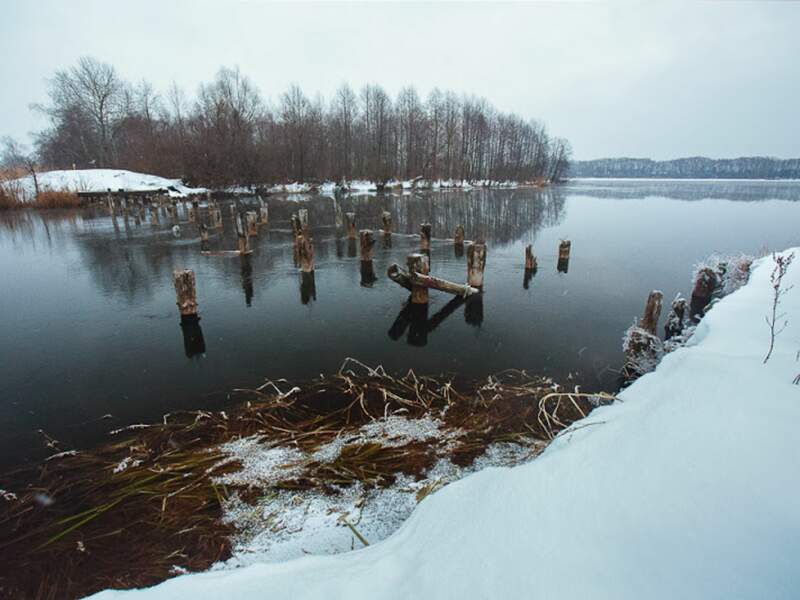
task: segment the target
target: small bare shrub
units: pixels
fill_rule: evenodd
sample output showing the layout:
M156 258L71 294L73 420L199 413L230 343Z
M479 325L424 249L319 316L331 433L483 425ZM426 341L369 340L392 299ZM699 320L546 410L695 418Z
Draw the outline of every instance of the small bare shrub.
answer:
M772 259L775 265L770 276L770 281L773 292L772 306L770 315L764 317L770 332L770 343L768 351L762 363L766 364L772 354L776 337L788 326L788 320L784 320L783 324L779 327L776 326L778 320L783 320L787 313L778 314L777 310L782 297L791 290L793 286L782 287L782 280L786 273L794 258L794 253L790 253L786 255L779 255L773 254Z

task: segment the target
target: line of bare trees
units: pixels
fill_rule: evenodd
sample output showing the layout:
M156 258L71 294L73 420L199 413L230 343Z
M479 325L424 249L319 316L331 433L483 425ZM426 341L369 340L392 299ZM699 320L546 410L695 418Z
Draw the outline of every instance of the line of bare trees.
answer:
M145 81L133 84L123 80L112 66L87 57L49 80L49 102L34 107L48 116L50 126L35 137L38 162L52 168L123 168L185 179L196 184L220 186L259 184L281 181L314 181L365 178L380 182L393 178L531 180L559 181L565 175L571 151L567 140L549 137L543 124L500 112L484 99L433 90L424 101L413 87L405 87L393 100L380 85L367 84L358 92L345 83L328 102L319 95L311 98L294 84L273 103L266 101L250 80L237 69L222 68L211 82L201 84L192 100L175 84L162 95Z

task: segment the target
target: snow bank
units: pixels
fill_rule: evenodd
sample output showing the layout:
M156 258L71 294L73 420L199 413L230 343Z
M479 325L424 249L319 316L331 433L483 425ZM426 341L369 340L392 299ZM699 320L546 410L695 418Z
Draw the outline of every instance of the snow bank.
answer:
M40 190L81 192L104 192L110 189L114 191L122 190L128 192L137 192L167 190L170 196L179 197L207 192L206 188L191 188L184 185L180 179L168 179L158 176L115 169L86 169L84 170L56 170L38 174L38 181ZM17 186L22 190L26 200L32 200L35 194L34 180L31 176L7 182L8 186Z
M399 531L385 541L354 552L182 576L146 590L99 593L96 598L176 599L225 598L361 599L388 598L665 598L797 598L800 593L800 572L795 561L800 549L800 484L796 430L800 417L800 387L791 384L800 369L796 356L800 341L800 265L791 266L784 285L796 285L780 305L790 321L767 365L761 364L770 340L763 316L769 311L771 259L757 261L749 283L718 303L700 324L689 346L668 354L654 372L644 376L621 394L621 402L598 410L565 432L536 460L513 469L491 468L467 477L426 498Z

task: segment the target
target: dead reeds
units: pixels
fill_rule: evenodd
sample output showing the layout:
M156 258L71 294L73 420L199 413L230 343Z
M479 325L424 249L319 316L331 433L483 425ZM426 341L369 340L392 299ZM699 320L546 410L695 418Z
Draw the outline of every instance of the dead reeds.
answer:
M239 500L254 502L269 490L257 481L225 478L241 469L241 464L220 446L253 436L265 448L284 448L305 458L279 472L269 489L311 490L324 493L358 482L366 488L388 486L401 474L420 480L437 459L444 457L459 465L469 465L493 443L509 442L523 445L549 441L570 424L588 414L596 404L613 400L612 396L564 392L549 379L510 370L471 384L443 377L424 377L410 371L399 378L349 359L337 374L305 382L270 381L254 390L234 390L240 404L232 410L215 412L200 411L166 414L160 424L134 426L113 432L113 442L89 451L61 453L36 466L0 476L0 488L16 497L0 498L0 548L6 575L0 575L0 595L48 599L78 597L101 589L151 585L174 574L174 564L190 570L202 570L230 555L233 526L222 521L225 502L235 494ZM381 427L398 419L426 419L435 424L432 436L401 440ZM323 458L322 450L334 446L337 452ZM384 433L371 437L363 432L375 429Z

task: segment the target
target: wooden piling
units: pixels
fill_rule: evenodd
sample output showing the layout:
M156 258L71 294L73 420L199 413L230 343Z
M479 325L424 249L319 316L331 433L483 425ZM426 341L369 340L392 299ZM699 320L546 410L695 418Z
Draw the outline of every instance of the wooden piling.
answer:
M537 261L535 256L532 250L532 245L528 244L525 249L525 271L533 271L537 269Z
M561 261L565 260L568 261L570 257L571 241L567 240L561 240L559 247L559 255L558 260Z
M486 261L486 245L481 243L473 243L468 246L467 251L467 281L470 286L480 289L483 287L484 272Z
M662 303L663 295L661 291L654 290L649 293L642 319L640 320L639 327L652 335L656 335L656 330L662 307Z
M175 270L173 276L176 293L176 303L179 309L182 318L189 317L196 315L198 311L198 305L196 299L196 284L194 271L190 269Z
M391 213L387 211L382 211L382 218L383 232L385 236L391 236L392 222L392 218Z
M150 207L151 221L151 225L158 225L159 223L158 207L154 204L151 204Z
M259 212L259 217L260 225L268 225L269 221L268 207L262 200Z
M355 218L356 216L354 212L348 212L344 215L346 216L347 230L347 237L350 239L356 239L356 225Z
M458 225L455 229L454 236L454 244L457 246L462 246L463 248L465 233L463 225Z
M693 308L693 313L696 312L694 307L699 307L702 309L709 304L712 296L719 282L716 272L710 268L703 268L697 272L692 293L691 301Z
M360 231L360 242L361 262L372 261L373 253L373 248L375 244L374 234L371 230L364 229Z
M209 232L208 228L205 224L201 223L199 226L199 230L200 234L201 242L208 242L209 238Z
M431 230L431 223L422 223L420 226L420 249L424 252L430 252Z
M413 253L408 255L407 260L407 264L409 272L412 276L415 274L428 275L429 271L429 261L427 255L420 253ZM428 304L428 288L420 285L413 285L412 281L411 298L412 304Z
M664 326L665 336L665 341L671 338L682 334L686 324L686 317L687 301L679 294L673 301L671 305L671 309Z
M254 211L249 211L245 213L245 217L247 226L247 232L248 236L257 237L258 233L258 227L257 223L258 217L257 213Z
M249 241L249 237L247 234L247 229L244 220L245 219L244 215L238 215L234 219L234 223L238 240L238 249L240 254L244 255L250 253Z
M211 228L216 229L222 227L222 219L221 210L217 206L213 206L213 207L209 209L209 217Z
M309 221L308 210L303 208L298 210L298 217L300 229L302 231L303 235L307 235L309 228Z
M301 234L298 239L298 256L301 272L308 273L315 271L314 260L314 252L313 241L309 235L305 234Z

